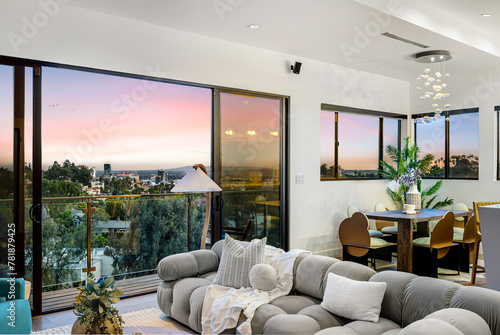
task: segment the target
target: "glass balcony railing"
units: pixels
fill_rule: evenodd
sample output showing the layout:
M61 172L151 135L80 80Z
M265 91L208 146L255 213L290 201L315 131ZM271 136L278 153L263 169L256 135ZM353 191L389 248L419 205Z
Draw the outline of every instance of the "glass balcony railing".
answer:
M42 202L42 311L56 310L71 307L77 292L75 288L84 284L89 263L92 271L98 277L114 276L117 281L116 286L124 291L125 297L156 290L160 280L156 274L156 266L161 259L169 255L199 249L205 216L206 199L204 194L178 194L110 196L80 197L68 198L45 198ZM26 279L32 281L32 270L34 259L32 251L32 222L29 218L28 212L32 201L26 200L26 216L25 239ZM0 211L12 211L12 202L1 202ZM207 238L207 247L210 247L210 232ZM188 211L191 211L191 222L188 222ZM90 250L88 246L88 237L90 237Z

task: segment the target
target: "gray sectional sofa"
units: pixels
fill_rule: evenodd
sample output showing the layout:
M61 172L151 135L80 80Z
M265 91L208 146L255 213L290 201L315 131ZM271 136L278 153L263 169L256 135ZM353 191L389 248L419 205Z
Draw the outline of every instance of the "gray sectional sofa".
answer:
M301 254L294 262L294 286L290 294L276 299L258 308L251 323L253 334L378 334L390 335L401 334L457 334L472 335L489 334L500 335L500 292L483 288L464 286L448 281L401 272L387 271L376 273L366 266L329 257L307 254ZM166 257L158 265L158 275L163 281L158 288L157 296L159 308L166 314L197 332L201 332L202 305L207 287L215 277L224 241L219 241L209 250L200 250ZM356 321L340 317L325 310L320 306L326 285L326 280L330 272L359 281L385 282L387 285L378 322Z

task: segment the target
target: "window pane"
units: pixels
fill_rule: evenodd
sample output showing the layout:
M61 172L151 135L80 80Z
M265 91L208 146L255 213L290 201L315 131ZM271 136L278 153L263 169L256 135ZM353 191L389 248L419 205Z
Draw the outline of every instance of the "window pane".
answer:
M379 132L379 118L370 116L344 113L339 113L338 119L339 143L339 164L340 178L378 178Z
M42 186L43 206L42 223L43 311L66 306L50 303L59 294L51 292L78 285L85 277L83 270L87 265L87 205L96 210L89 218L91 225L92 266L96 267L94 274L98 277L113 275L120 281L128 278L143 277L136 281L145 285L155 276L157 263L165 256L200 247L205 210L205 197L197 195L184 195L126 198L124 194L136 195L166 193L196 164L201 163L210 169L212 130L212 89L130 78L84 71L45 67L42 70L42 111L43 175ZM82 195L111 195L115 197L87 203L73 198ZM127 287L125 294L136 294L138 287ZM50 201L46 197L68 197L64 200Z
M320 164L321 162L320 178L323 179L333 178L335 175L335 171L334 167L335 163L335 112L325 111L321 111L320 120L321 133L320 148Z
M386 146L390 145L398 148L399 140L399 121L396 119L384 118L383 121L383 157L384 161L396 167L396 163L393 163L391 159L386 152Z
M249 240L267 236L267 243L276 247L280 247L280 151L281 99L225 93L220 93L221 132L221 185L224 204L222 211L222 232L241 240Z
M419 158L422 159L425 155L430 153L434 156L434 160L430 167L437 167L441 169L439 172L429 175L429 177L438 177L442 178L445 177L444 167L445 161L445 118L441 117L440 119L427 123L420 123L416 124L416 143L419 149Z
M450 164L449 177L456 178L478 178L478 152L479 144L478 140L479 132L479 113L467 113L467 114L450 115L450 121L449 125L450 133Z
M8 262L8 238L9 228L13 228L14 220L13 209L14 187L14 178L13 169L14 165L13 158L14 119L13 104L14 100L13 95L13 67L0 65L0 161L0 278L9 277L7 274L15 271L9 271Z

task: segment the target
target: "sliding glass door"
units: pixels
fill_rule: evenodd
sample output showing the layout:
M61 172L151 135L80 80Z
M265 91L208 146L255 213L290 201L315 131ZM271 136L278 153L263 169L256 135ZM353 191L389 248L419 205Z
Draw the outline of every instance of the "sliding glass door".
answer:
M220 120L219 139L220 156L219 177L222 190L221 194L223 205L220 212L221 236L228 234L235 238L248 241L254 238L268 237L268 243L278 247L282 246L281 232L282 212L282 145L283 127L282 112L284 103L282 97L274 97L225 92L219 92L219 99Z

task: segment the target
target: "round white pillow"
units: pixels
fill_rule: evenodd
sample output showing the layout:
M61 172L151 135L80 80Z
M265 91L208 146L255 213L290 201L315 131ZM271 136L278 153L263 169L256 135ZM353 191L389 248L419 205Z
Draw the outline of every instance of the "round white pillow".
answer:
M264 263L260 263L253 266L250 271L249 275L250 283L252 288L265 291L269 291L276 287L277 281L277 274L275 269L270 265Z

